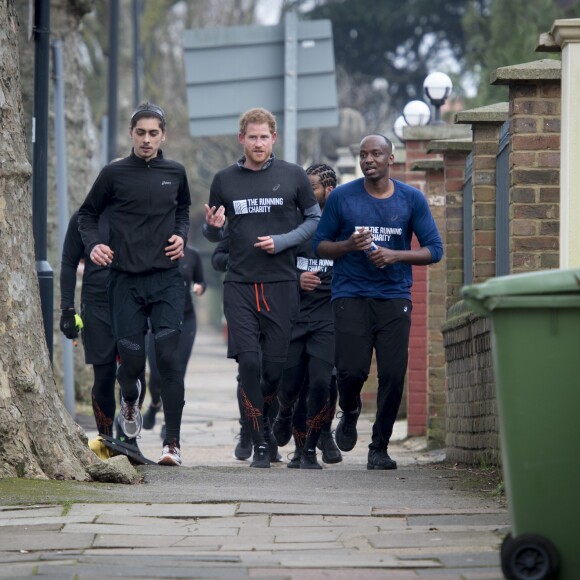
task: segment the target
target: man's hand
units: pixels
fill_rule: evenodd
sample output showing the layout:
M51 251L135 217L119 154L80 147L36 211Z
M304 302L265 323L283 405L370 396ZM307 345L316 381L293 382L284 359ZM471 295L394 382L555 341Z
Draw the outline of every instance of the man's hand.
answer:
M300 278L300 286L302 290L307 291L313 291L322 283L318 275L318 272L312 272L306 271L301 273Z
M208 204L204 204L205 211L206 215L206 222L208 226L219 228L223 227L225 223L225 207L221 206L217 209L214 205L210 208Z
M273 239L269 236L261 236L257 238L258 242L254 244L254 247L261 249L265 251L270 254L274 254L275 247Z
M399 252L384 247L378 246L376 250L368 252L367 255L368 259L378 268L383 268L387 265L392 264L398 261L397 257Z
M372 235L369 229L360 228L360 229L354 231L351 235L349 239L352 249L349 251L363 251L371 249Z
M198 283L194 283L193 286L193 293L197 296L201 296L204 292L204 287L203 285Z
M98 244L91 250L90 257L92 262L99 266L107 266L112 263L113 258L114 254L110 247L104 244Z
M165 248L166 255L173 261L182 258L184 255L183 247L184 249L184 241L182 237L175 234L170 237L168 241L170 245Z
M76 312L74 308L66 308L61 311L60 326L61 331L67 339L76 339L78 336L78 332L76 316Z

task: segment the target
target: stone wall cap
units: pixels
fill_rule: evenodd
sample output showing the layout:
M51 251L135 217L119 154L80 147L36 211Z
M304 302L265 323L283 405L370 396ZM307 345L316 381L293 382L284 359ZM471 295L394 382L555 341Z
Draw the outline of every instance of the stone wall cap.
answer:
M508 119L509 111L509 102L501 102L473 109L461 111L455 114L454 120L456 124L475 123L503 123Z
M434 125L412 126L403 126L403 141L429 141L442 139L461 138L466 138L471 136L471 128L467 126L462 126L442 124L432 124Z
M472 139L458 138L459 139L434 140L430 142L427 148L427 152L429 153L442 152L440 153L449 152L470 152L472 149Z
M571 42L580 42L580 18L574 19L559 19L554 21L550 33L557 44L561 47Z
M444 159L421 159L415 161L410 164L410 171L436 171L444 169Z
M492 72L490 84L495 85L510 84L515 81L561 80L561 61L553 59L541 59L541 60L509 66L499 68Z

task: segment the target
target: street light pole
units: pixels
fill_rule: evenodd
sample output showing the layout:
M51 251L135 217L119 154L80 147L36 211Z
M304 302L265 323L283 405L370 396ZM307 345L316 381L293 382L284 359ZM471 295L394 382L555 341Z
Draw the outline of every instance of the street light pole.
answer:
M451 79L445 73L439 72L433 72L426 77L423 84L424 90L435 110L435 114L433 124L442 124L441 115L441 108L447 99L453 87Z
M51 362L53 358L53 304L54 294L53 271L47 260L47 229L48 127L49 83L50 38L50 3L43 0L34 0L34 86L32 132L33 153L32 168L32 212L35 256L45 336Z

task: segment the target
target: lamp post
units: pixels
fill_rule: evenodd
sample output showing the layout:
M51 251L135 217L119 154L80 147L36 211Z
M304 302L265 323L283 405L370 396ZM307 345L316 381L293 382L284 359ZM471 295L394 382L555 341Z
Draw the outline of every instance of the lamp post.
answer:
M451 79L447 74L440 72L433 72L425 78L423 85L425 93L433 106L435 110L435 116L433 124L442 124L440 109L447 99L452 89L453 85Z

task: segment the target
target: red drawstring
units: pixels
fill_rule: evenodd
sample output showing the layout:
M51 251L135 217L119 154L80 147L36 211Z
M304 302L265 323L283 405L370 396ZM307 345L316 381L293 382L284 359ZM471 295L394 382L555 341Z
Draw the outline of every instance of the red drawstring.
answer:
M257 311L259 312L261 311L259 299L258 284L254 283L256 301ZM271 311L265 297L264 291L264 287L263 283L260 283L261 290L262 294L262 299L267 310L267 311Z
M265 304L267 311L270 311L270 309L265 297L264 292L264 286L262 282L261 284L262 296L264 304Z
M255 293L256 301L257 311L260 312L259 295L258 292L258 287L256 282L254 285L255 289Z

